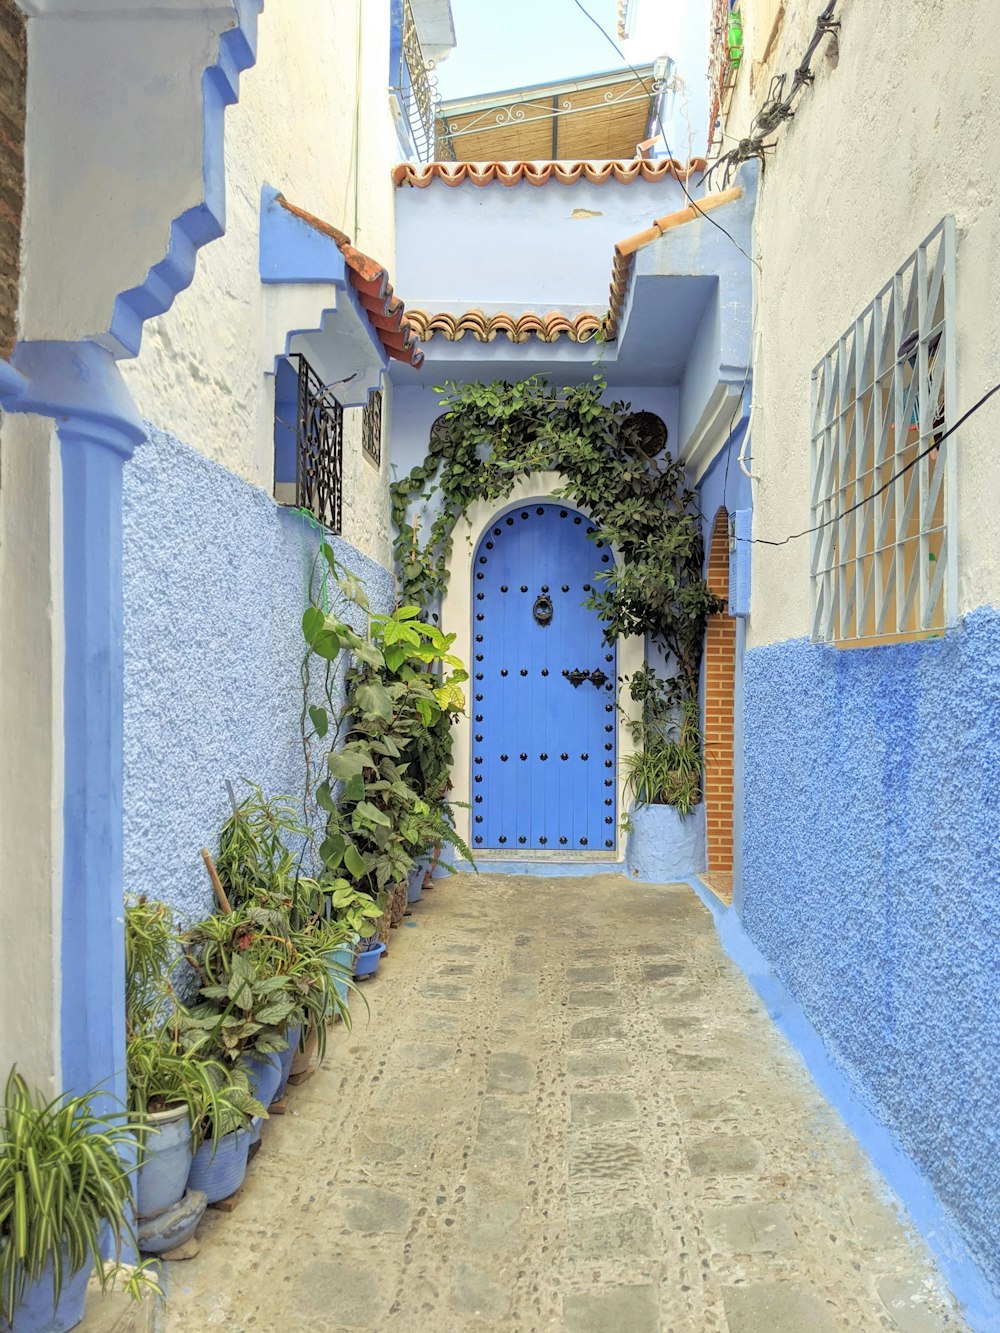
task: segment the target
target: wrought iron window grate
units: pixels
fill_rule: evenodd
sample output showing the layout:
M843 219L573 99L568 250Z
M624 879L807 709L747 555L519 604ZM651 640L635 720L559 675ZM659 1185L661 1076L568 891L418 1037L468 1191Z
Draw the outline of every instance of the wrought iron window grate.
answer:
M298 506L308 509L318 521L334 533L340 534L342 518L343 462L343 407L321 381L304 356L295 353L292 359L298 362L296 493Z
M915 638L943 631L957 617L956 494L954 441L935 442L951 424L955 398L954 314L955 302L955 219L947 217L935 228L813 371L812 440L812 523L824 525L812 537L811 572L814 598L813 639L847 646Z
M377 468L381 466L382 417L383 397L381 390L370 390L363 412L362 425L362 448L364 453Z

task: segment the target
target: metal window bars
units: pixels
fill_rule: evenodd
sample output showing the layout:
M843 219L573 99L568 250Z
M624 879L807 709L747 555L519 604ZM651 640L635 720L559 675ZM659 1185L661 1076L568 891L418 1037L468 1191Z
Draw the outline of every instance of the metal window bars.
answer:
M292 359L298 361L296 494L297 505L310 511L317 520L333 533L340 534L342 517L343 465L343 407L319 378L303 355L294 353Z
M407 124L412 144L418 160L423 163L433 161L435 154L435 121L440 98L436 87L435 64L423 56L416 25L409 0L404 0L403 7L400 58L395 84L391 89L396 95Z
M813 371L812 422L812 523L821 526L812 536L813 640L846 646L923 637L941 632L957 620L957 499L955 441L934 444L952 422L955 399L955 222L950 215L941 221Z
M362 425L362 450L366 457L379 469L381 464L382 416L383 396L381 390L371 389L363 410Z

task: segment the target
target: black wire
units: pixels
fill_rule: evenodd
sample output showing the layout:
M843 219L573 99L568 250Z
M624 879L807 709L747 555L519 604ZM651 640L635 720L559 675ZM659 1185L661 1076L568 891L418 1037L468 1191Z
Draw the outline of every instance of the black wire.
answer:
M740 542L778 547L800 538L810 535L842 520L879 496L894 482L911 470L914 466L939 448L943 442L1000 390L1000 382L990 389L971 407L947 431L935 436L933 443L897 472L890 476L882 486L841 513L813 527L780 539L748 538L736 538Z
M678 175L677 180L689 204L704 218L725 235L741 254L759 270L759 264L739 243L731 233L710 214L704 211L690 193L684 180ZM645 81L635 68L629 63L621 49L611 36L595 17L587 10L580 0L571 0L575 5L596 28L615 51L626 67L634 76L651 97L655 97L652 88L646 89ZM656 119L668 156L675 160L672 148L668 142L660 113L656 110Z

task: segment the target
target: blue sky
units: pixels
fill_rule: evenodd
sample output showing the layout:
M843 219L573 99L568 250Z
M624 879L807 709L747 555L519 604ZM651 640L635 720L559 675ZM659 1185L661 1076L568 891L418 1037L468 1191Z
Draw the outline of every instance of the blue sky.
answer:
M438 68L438 88L443 98L448 99L619 68L624 62L571 0L452 0L457 47ZM581 0L611 36L616 37L617 0Z

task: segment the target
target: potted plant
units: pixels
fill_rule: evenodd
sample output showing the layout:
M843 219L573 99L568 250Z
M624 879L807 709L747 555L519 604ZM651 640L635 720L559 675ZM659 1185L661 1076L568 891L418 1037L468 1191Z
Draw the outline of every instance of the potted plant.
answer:
M240 1062L247 1070L255 1094L266 1106L276 1095L282 1079L282 1053L288 1052L289 1065L301 1030L316 1029L322 1053L326 1019L332 1012L346 1010L346 1003L335 991L327 954L341 941L343 930L320 911L307 911L304 896L299 925L294 926L284 910L247 904L227 914L215 914L194 926L185 936L185 954L198 976L200 1001L188 1014L188 1033L200 1031L213 1033L219 1058L228 1063Z
M704 870L704 819L701 811L702 747L697 699L683 697L678 678L666 682L647 666L636 672L629 683L631 698L642 705L640 718L628 721L635 751L625 759L626 789L634 803L624 826L629 835L627 862L632 877L657 880L681 877Z
M238 1064L212 1073L216 1086L212 1109L200 1124L199 1142L193 1157L189 1178L189 1188L203 1193L210 1204L229 1197L239 1189L245 1177L250 1147L255 1140L254 1127L267 1117L267 1109L254 1095L247 1070Z
M18 1333L58 1333L73 1328L82 1319L87 1282L93 1269L104 1289L125 1275L124 1289L137 1301L146 1289L161 1291L145 1263L126 1273L120 1255L138 1248L128 1216L131 1203L130 1168L142 1127L125 1113L99 1114L93 1108L96 1090L77 1097L43 1098L32 1092L14 1069L6 1081L0 1126L0 1328ZM115 1263L106 1268L101 1244L113 1247Z
M188 1014L174 992L171 975L179 956L179 940L165 904L140 898L127 901L125 909L126 1005L126 1063L130 1112L145 1123L144 1158L136 1177L136 1207L140 1220L140 1239L144 1249L157 1252L183 1242L195 1229L205 1206L186 1207L175 1217L176 1207L184 1198L199 1125L215 1111L217 1087L225 1069L209 1054L207 1035L192 1044L185 1041L182 1028ZM162 1225L147 1227L145 1221L163 1217Z

